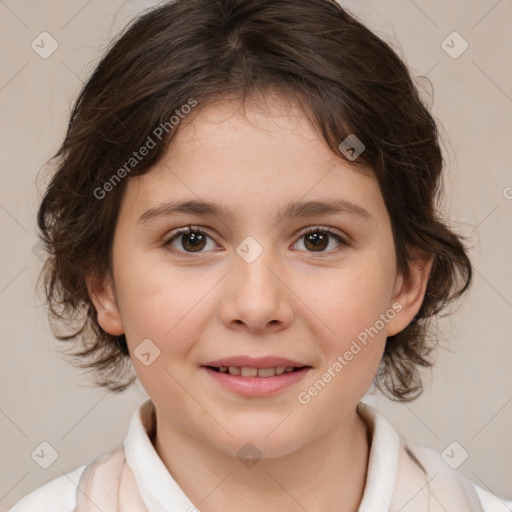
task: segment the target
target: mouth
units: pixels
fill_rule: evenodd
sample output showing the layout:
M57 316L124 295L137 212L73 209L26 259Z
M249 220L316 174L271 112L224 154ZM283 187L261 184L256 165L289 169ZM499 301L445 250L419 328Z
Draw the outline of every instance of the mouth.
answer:
M245 366L205 366L214 371L235 376L268 378L298 371L304 368L310 368L307 366L299 366L301 367L291 366L266 367L262 368Z
M283 390L296 384L301 381L312 367L299 362L284 358L271 356L254 358L245 356L236 356L208 362L201 367L215 384L220 386L224 389L239 396L250 397L264 397L276 394Z

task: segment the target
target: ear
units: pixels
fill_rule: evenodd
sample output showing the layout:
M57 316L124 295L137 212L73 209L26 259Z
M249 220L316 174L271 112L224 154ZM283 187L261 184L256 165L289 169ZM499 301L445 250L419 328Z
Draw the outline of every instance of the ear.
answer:
M115 296L111 277L107 275L103 277L99 277L88 275L85 280L89 295L97 313L97 319L99 324L103 330L112 335L119 335L124 334L124 330L121 319Z
M428 282L433 261L433 257L418 250L409 248L410 259L409 264L409 276L405 277L401 271L397 276L395 283L393 302L396 306L394 308L398 313L388 324L387 335L392 336L404 330L411 322L418 312L423 302Z

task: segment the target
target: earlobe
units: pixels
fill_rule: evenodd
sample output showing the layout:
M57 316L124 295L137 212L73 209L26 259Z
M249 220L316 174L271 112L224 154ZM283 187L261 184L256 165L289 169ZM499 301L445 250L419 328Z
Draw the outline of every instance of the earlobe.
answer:
M394 293L394 304L400 304L400 312L388 325L387 335L392 336L404 330L415 317L422 305L426 290L433 262L433 258L417 251L415 253L411 251L411 259L409 263L409 276L404 276L401 272L397 277Z
M116 336L124 334L124 329L122 324L118 307L113 290L113 286L109 276L100 277L88 275L85 279L86 284L90 298L96 310L98 322L102 329L108 333Z

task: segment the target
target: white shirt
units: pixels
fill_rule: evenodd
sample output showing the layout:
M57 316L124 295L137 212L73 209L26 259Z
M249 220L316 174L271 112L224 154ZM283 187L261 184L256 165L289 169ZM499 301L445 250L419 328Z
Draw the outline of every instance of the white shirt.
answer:
M124 445L126 462L132 470L141 496L149 512L199 512L185 494L171 475L156 451L142 422L140 415L141 405L132 415ZM400 443L400 436L383 415L367 404L360 404L372 419L374 426L368 465L367 479L363 497L358 512L382 512L387 511L395 489ZM22 498L9 512L73 512L76 505L77 485L87 464L85 464L51 481ZM473 483L485 512L510 512L512 508L512 500L507 501L499 498Z

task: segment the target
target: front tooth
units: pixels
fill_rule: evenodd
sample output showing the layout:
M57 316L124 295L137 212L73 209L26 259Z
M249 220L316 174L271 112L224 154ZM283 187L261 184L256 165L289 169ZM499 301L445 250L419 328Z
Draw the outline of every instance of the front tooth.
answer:
M277 374L275 375L280 375L284 373L286 368L287 367L277 367L275 373Z
M294 367L292 366L288 367L286 367L285 372L292 372L294 369Z
M247 377L253 377L258 375L258 370L257 368L249 367L242 367L240 368L241 374L242 376Z
M234 366L229 366L228 369L230 374L235 375L239 375L241 374L241 370L240 367Z
M272 377L276 375L276 369L272 367L270 368L262 368L258 369L257 373L259 377Z
M220 368L219 366L219 371L223 373L228 373L228 367L226 366L221 366Z

